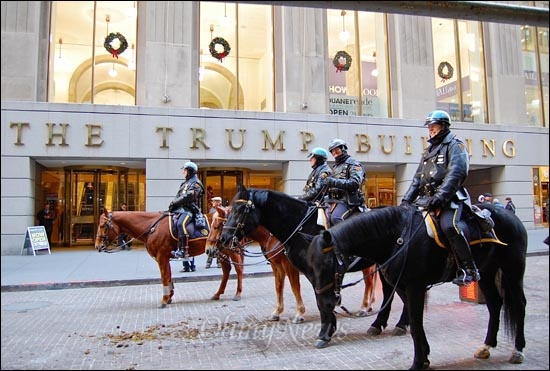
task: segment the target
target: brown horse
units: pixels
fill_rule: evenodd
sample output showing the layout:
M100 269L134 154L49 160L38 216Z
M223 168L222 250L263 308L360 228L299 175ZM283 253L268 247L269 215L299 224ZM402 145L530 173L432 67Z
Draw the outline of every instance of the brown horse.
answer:
M276 305L268 320L279 321L281 315L284 311L284 298L285 276L288 276L291 288L296 301L296 311L292 323L300 323L304 321L305 307L301 294L300 273L292 264L285 255L282 243L265 228L260 225L253 231L246 236L259 243L265 257L269 262L274 274L276 297ZM234 249L220 248L217 241L229 212L228 208L217 207L211 222L211 231L207 243L207 249L219 249L218 256L221 255L223 278L217 293L211 298L216 301L224 291L228 280L231 267L229 260L233 261L237 272L239 299L241 294L242 264L239 270L239 263L235 263L235 255L242 256L242 252L237 253ZM374 277L375 265L363 270L363 276L365 287L362 305L356 316L366 316L368 312L372 311L375 300L374 293L375 282ZM229 255L229 259L225 256Z
M167 212L109 211L105 207L103 212L100 216L95 241L95 248L100 252L106 249L107 245L116 244L117 235L125 233L134 238L143 242L149 255L156 261L159 267L163 289L163 294L160 307L163 308L172 302L172 298L174 294L174 285L172 279L170 261L172 257L172 252L177 248L177 240L171 232L171 213ZM196 256L204 253L207 237L189 239L189 256Z
M231 263L234 265L237 277L237 289L233 299L235 302L241 300L244 262L244 258L243 255L235 251L228 251L222 255L218 251L218 262L221 266L222 270L222 279L219 287L216 293L211 298L211 300L219 300L222 294L224 294L231 270ZM206 251L217 251L215 245L223 227L223 224L225 220L226 209L222 207L216 207L217 211L213 213L208 213L208 219L210 223L210 232L206 244Z

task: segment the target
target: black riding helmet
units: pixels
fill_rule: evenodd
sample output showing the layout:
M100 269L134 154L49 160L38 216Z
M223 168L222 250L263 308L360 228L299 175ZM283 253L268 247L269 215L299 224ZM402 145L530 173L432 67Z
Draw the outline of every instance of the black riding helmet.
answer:
M425 121L424 127L425 126L432 124L439 124L445 127L450 127L451 125L451 120L450 115L446 112L442 110L436 110L429 113Z

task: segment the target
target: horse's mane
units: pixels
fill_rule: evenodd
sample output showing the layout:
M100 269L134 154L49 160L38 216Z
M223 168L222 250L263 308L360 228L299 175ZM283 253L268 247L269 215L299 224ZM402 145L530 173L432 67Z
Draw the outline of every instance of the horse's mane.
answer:
M406 217L407 213L405 208L398 206L390 206L354 215L345 221L334 226L330 230L334 240L338 241L342 246L347 245L353 246L357 243L364 243L365 241L382 240L386 240L388 236L399 235L403 228L403 221Z

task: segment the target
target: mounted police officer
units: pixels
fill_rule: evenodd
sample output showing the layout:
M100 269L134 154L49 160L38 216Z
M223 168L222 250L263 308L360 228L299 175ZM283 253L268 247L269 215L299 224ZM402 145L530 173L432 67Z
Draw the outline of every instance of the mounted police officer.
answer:
M181 184L179 189L174 199L169 206L169 212L180 213L177 224L178 232L178 243L177 250L173 253L176 258L188 258L188 242L189 236L192 236L194 232L194 219L195 215L201 213L199 206L204 192L204 188L197 176L198 167L194 162L188 161L182 167L185 180Z
M449 242L450 247L458 262L460 269L456 277L452 282L460 286L467 285L473 281L478 281L480 277L470 250L469 244L458 224L464 205L464 201L470 198L463 184L468 174L469 166L469 155L463 142L450 132L451 120L449 114L441 110L436 110L428 114L424 125L428 127L430 139L428 141L429 145L424 152L420 163L410 186L403 198L401 205L407 206L418 198L417 204L425 205L428 211L440 209L439 218L442 231Z
M329 144L328 151L334 156L335 162L332 167L332 176L325 178L325 184L328 188L328 198L330 218L331 225L335 225L348 217L355 211L360 211L364 204L364 196L360 188L367 177L361 163L352 158L347 152L348 147L345 141L341 139L333 139Z
M306 201L320 201L325 179L333 173L330 167L327 163L328 153L323 147L315 147L308 156L311 168L313 169L309 175L303 190L303 194L299 198Z

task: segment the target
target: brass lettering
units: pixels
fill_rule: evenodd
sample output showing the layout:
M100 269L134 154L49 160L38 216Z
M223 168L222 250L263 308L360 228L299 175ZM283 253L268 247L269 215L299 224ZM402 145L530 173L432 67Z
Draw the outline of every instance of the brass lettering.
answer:
M369 136L364 134L356 134L357 144L357 153L369 153L372 147L370 143L369 142Z
M169 127L156 127L156 132L162 131L161 132L161 143L160 148L169 148L169 145L167 145L167 140L168 132L173 132L173 129Z
M69 125L70 124L59 124L61 128L61 133L53 133L53 129L56 124L54 123L45 123L48 128L48 139L46 143L46 146L54 146L53 139L54 136L58 136L61 137L61 141L60 146L67 146L66 139L66 130Z
M285 131L280 131L275 142L273 142L267 130L261 130L264 135L264 144L262 150L265 151L269 150L269 148L267 148L269 141L269 145L270 143L272 151L277 146L278 146L277 150L280 151L285 151L283 137Z
M467 140L466 138L466 148L467 150L470 155L470 157L473 156L472 147L472 140L468 138Z
M86 124L87 129L87 141L86 146L98 147L102 145L104 141L101 137L100 135L101 133L102 125L96 124ZM98 140L98 142L94 141Z
M482 154L483 157L487 157L488 156L487 151L489 151L494 158L495 156L495 140L493 139L490 140L490 145L488 140L482 139L481 141L483 149Z
M394 140L395 136L391 135L389 136L390 140L390 149L387 149L385 145L385 135L378 135L378 136L380 143L381 149L384 154L390 154L393 152L394 146Z
M206 134L204 130L200 128L191 128L192 134L192 145L190 148L194 149L198 149L199 148L197 144L198 143L200 143L204 149L210 149L210 148L204 141Z
M24 143L22 141L22 131L23 127L29 127L30 129L30 123L24 123L20 122L20 123L11 122L10 124L10 128L16 127L16 141L13 143L16 145L24 145Z
M515 142L512 140L505 140L502 146L502 150L504 155L509 158L511 158L515 157L516 153Z
M245 141L245 137L244 135L246 131L246 129L239 129L240 134L241 138L240 142L241 142L239 146L235 146L233 142L233 129L225 129L226 131L228 144L232 149L237 150L241 149L244 145Z
M411 140L411 136L404 136L405 142L405 154L410 155L412 155Z
M314 134L312 132L306 131L300 131L300 132L302 139L302 147L301 151L308 151L308 144L312 142L314 138Z

